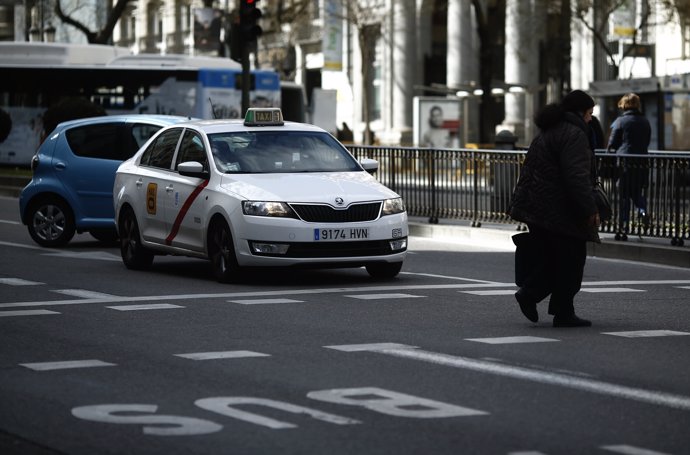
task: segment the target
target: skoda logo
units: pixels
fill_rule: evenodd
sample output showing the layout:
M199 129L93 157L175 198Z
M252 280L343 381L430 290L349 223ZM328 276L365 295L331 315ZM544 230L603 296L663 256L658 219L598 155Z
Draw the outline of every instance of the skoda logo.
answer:
M335 200L336 205L341 206L344 204L344 199L341 197L336 197Z

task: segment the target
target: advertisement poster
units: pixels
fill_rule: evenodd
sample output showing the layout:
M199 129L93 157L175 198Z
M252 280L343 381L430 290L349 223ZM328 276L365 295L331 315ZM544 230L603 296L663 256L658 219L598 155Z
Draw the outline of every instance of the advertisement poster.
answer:
M414 130L413 139L416 146L435 148L456 148L460 147L461 105L460 100L441 97L414 97Z

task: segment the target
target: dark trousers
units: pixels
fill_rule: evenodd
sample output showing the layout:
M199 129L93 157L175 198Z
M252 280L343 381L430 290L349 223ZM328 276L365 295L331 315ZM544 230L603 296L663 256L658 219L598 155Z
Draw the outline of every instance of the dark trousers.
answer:
M586 241L578 238L562 235L533 226L528 226L530 233L530 244L536 259L529 271L523 274L524 280L521 284L520 292L535 302L539 302L550 295L548 312L552 315L566 316L574 314L574 298L581 286L586 258Z

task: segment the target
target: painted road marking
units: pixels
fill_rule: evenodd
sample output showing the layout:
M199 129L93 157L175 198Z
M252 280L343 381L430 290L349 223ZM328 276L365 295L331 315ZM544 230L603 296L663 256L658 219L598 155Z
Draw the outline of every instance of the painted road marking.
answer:
M50 290L53 292L74 297L80 297L86 299L104 299L109 300L113 298L118 298L114 295L80 289L64 289L62 290Z
M311 289L284 289L269 291L225 293L183 294L148 296L114 297L106 299L84 299L12 302L0 303L0 308L63 305L102 304L105 300L112 303L123 302L145 302L165 300L181 300L222 299L226 301L231 299L265 297L266 298L282 298L286 296L332 294L359 292L398 292L407 290L421 292L428 290L467 289L490 289L498 287L515 288L515 283L461 284L408 285L342 287ZM583 286L649 285L667 285L690 284L690 280L659 280L657 281L630 281L608 282L584 282Z
M631 288L613 287L605 287L603 288L582 288L580 292L597 293L616 293L637 292L647 292L646 290L636 289Z
M361 352L366 351L370 352L383 351L393 349L417 349L417 346L411 346L403 344L395 343L373 343L369 344L359 344L341 345L323 346L326 348L346 352Z
M131 305L111 306L107 306L107 308L122 311L152 310L167 309L186 308L182 306L170 304L141 304L139 305Z
M489 344L511 344L528 343L551 342L557 342L561 340L548 338L529 336L512 336L510 337L479 338L466 339L467 341L471 341Z
M668 454L661 452L640 448L634 446L626 445L608 445L606 446L602 446L599 448L609 451L626 455L668 455Z
M0 284L2 284L14 286L25 286L38 285L42 285L45 283L30 281L18 278L0 278Z
M427 296L422 296L409 294L399 293L384 293L382 294L367 294L349 295L345 295L345 297L356 299L367 300L397 299L410 298L423 298Z
M22 363L21 366L37 371L44 371L66 369L83 368L98 367L115 366L116 364L106 362L94 359L90 360L82 360L66 361L50 362L28 363Z
M181 354L173 354L176 356L193 360L205 360L238 358L257 357L270 357L270 355L262 353L250 351L244 351L241 350L237 351L229 351L209 352L205 352Z
M58 312L47 310L16 310L14 311L0 311L0 317L21 316L47 315L50 314L61 314Z
M507 290L488 290L466 291L457 291L462 293L483 296L487 296L510 295L514 295L516 291L513 289L509 289Z
M412 360L416 360L445 366L470 370L478 372L531 381L551 385L555 385L577 390L633 400L654 405L663 406L686 411L690 411L690 397L664 392L624 386L562 373L558 373L510 365L484 360L419 350L407 346L402 348L382 349L376 347L370 351L383 354ZM324 347L342 350L347 350L347 345Z
M2 223L16 225L20 225L23 223L19 222L10 220L0 220L0 223Z
M612 332L603 332L603 334L624 337L630 338L647 337L681 336L690 335L690 333L686 332L667 330L643 330L641 331L634 331Z
M276 299L255 299L235 300L231 300L228 302L245 305L266 304L277 304L298 303L302 303L305 301L292 299L282 298L278 298Z
M45 253L42 255L47 256L51 256L67 258L80 259L100 260L105 261L110 261L119 262L122 260L120 255L116 255L108 252L102 251L81 252L61 251L55 251L57 252Z

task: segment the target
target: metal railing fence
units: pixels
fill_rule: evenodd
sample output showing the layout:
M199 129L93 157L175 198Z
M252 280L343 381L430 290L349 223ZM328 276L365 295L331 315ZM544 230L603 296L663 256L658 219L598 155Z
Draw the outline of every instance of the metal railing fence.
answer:
M472 226L479 227L483 223L517 224L505 213L526 154L525 150L443 149L348 145L355 158L371 158L379 161L379 169L376 175L379 181L404 197L409 216L427 217L430 223L437 223L439 219L470 220ZM647 155L613 155L602 150L596 152L598 173L611 201L613 210L612 220L601 225L600 231L620 236L635 235L670 239L672 245L683 245L690 235L690 152L651 152ZM646 200L648 218L641 216L636 205L641 203L640 197Z

